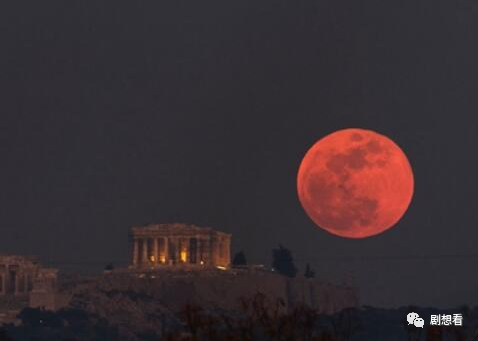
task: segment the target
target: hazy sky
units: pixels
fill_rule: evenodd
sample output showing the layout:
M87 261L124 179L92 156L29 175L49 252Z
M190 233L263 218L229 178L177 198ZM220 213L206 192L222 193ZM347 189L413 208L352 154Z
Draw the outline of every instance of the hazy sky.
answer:
M478 80L478 7L473 0L328 1L203 1L181 0L177 1L114 1L110 3L49 1L11 2L0 4L0 156L0 253L37 254L45 262L71 270L102 269L108 261L119 263L128 261L128 229L134 224L153 222L188 222L215 227L233 234L233 251L244 250L250 262L270 264L271 249L281 243L290 248L302 270L309 261L320 277L339 281L352 273L361 289L363 304L389 306L413 304L443 306L478 303L477 199ZM317 229L302 210L296 195L296 171L305 152L319 137L346 126L373 129L392 138L407 153L415 174L415 195L407 215L395 228L379 236L363 240L342 239Z

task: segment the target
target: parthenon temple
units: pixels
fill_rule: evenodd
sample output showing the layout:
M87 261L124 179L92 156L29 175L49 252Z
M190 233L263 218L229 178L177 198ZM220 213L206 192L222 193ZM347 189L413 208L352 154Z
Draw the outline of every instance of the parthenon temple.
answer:
M178 223L172 224L152 224L144 226L137 226L132 228L132 238L133 242L132 263L132 268L179 267L185 266L195 269L200 269L210 267L229 268L230 264L230 247L231 235L226 233L214 230L208 227L200 227L193 225Z

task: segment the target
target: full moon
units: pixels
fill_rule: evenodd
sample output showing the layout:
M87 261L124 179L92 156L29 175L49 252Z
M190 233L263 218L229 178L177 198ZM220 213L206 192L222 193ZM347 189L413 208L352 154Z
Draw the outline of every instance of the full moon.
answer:
M387 137L370 130L351 128L334 132L317 141L307 152L300 165L297 178L298 197L307 214L315 224L334 235L350 238L364 238L379 234L389 229L399 221L409 206L414 192L414 179L412 169L406 156L399 146Z

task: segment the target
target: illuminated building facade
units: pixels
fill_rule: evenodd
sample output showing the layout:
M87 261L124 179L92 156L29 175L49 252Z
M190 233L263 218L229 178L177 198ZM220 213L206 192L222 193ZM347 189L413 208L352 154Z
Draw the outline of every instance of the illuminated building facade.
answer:
M186 267L194 269L200 269L209 267L226 268L230 268L230 247L231 235L226 233L214 230L208 227L201 227L187 224L176 223L172 224L152 224L144 226L137 226L132 228L132 267L137 268Z

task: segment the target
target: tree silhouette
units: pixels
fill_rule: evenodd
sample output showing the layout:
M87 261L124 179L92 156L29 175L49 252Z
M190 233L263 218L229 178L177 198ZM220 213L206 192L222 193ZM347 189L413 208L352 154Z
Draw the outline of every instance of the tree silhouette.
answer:
M304 277L309 278L313 278L315 277L315 273L311 268L309 264L310 263L307 263L306 268L304 273Z
M278 249L273 249L272 255L273 259L272 266L274 270L283 275L289 277L295 277L297 273L297 269L294 263L291 251L281 245L280 244Z
M241 252L236 253L233 259L232 264L235 266L243 266L247 265L247 260L243 251L239 251Z
M111 263L106 264L105 269L106 271L110 271L114 270L114 264L110 262Z

